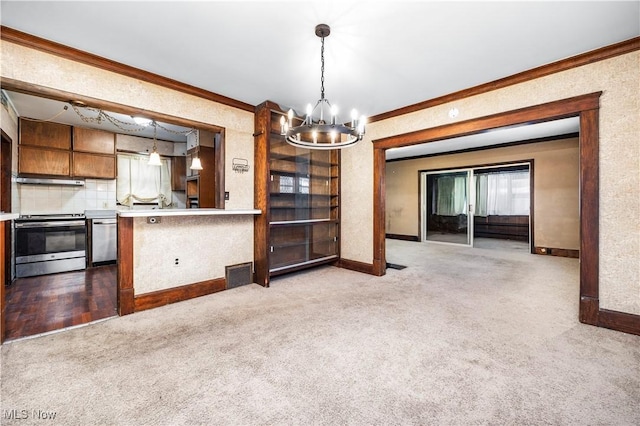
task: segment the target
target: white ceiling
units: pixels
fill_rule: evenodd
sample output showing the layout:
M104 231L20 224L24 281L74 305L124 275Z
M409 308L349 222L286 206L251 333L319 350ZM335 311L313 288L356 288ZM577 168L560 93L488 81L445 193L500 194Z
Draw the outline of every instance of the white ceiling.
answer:
M458 137L416 145L390 149L386 149L386 160L393 160L410 157L416 157L441 153L480 148L496 145L540 139L555 136L572 134L579 132L579 117L573 117L530 125L512 126L461 137Z
M488 82L640 35L640 1L581 1L553 2L526 1L472 2L394 1L356 2L347 0L318 2L284 1L209 1L187 2L155 1L65 2L2 1L0 21L3 25L254 105L267 99L300 112L320 97L320 40L313 32L318 23L330 24L332 32L325 42L325 96L345 113L354 107L368 117Z

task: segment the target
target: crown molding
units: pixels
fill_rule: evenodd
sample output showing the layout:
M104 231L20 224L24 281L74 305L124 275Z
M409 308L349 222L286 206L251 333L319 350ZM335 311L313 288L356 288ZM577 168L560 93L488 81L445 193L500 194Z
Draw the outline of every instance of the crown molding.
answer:
M0 39L12 43L95 67L150 83L232 107L253 113L255 108L253 105L193 86L165 77L114 61L96 55L35 36L4 26L0 26Z
M552 74L564 71L632 52L640 49L640 36L631 39L548 64L497 80L435 98L369 117L368 122L375 122L399 116L477 95L540 78Z

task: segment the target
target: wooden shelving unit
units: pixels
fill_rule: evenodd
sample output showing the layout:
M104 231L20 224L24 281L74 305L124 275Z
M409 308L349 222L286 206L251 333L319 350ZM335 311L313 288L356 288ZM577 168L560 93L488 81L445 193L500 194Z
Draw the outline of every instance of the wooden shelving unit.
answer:
M288 144L280 134L279 121L284 112L271 102L266 102L257 107L255 126L256 135L255 158L255 207L264 213L255 218L254 254L257 283L268 286L270 277L339 260L340 236L340 150L313 150L297 148Z

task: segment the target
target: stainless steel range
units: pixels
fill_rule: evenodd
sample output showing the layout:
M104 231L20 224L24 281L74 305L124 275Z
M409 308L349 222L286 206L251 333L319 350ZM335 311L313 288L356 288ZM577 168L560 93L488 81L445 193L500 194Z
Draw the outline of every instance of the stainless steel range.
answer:
M84 214L63 214L61 215L24 215L15 220L15 256L16 278L25 277L86 269L86 222Z

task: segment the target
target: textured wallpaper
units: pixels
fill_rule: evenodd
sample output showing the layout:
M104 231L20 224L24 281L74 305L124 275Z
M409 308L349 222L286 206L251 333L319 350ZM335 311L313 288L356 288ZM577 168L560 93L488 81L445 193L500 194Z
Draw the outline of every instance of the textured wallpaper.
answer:
M512 110L603 90L600 114L600 308L640 314L640 206L640 52L631 53L558 73L527 82L371 124L367 130L366 140L354 149L343 150L342 210L344 219L342 257L371 263L373 259L371 244L373 238L372 217L373 159L371 141L381 138L450 123ZM453 107L458 108L460 114L454 119L449 118L448 111Z
M150 292L213 279L225 277L225 266L253 261L253 215L225 216L163 216L160 223L148 224L145 218L134 218L134 291L136 296Z

